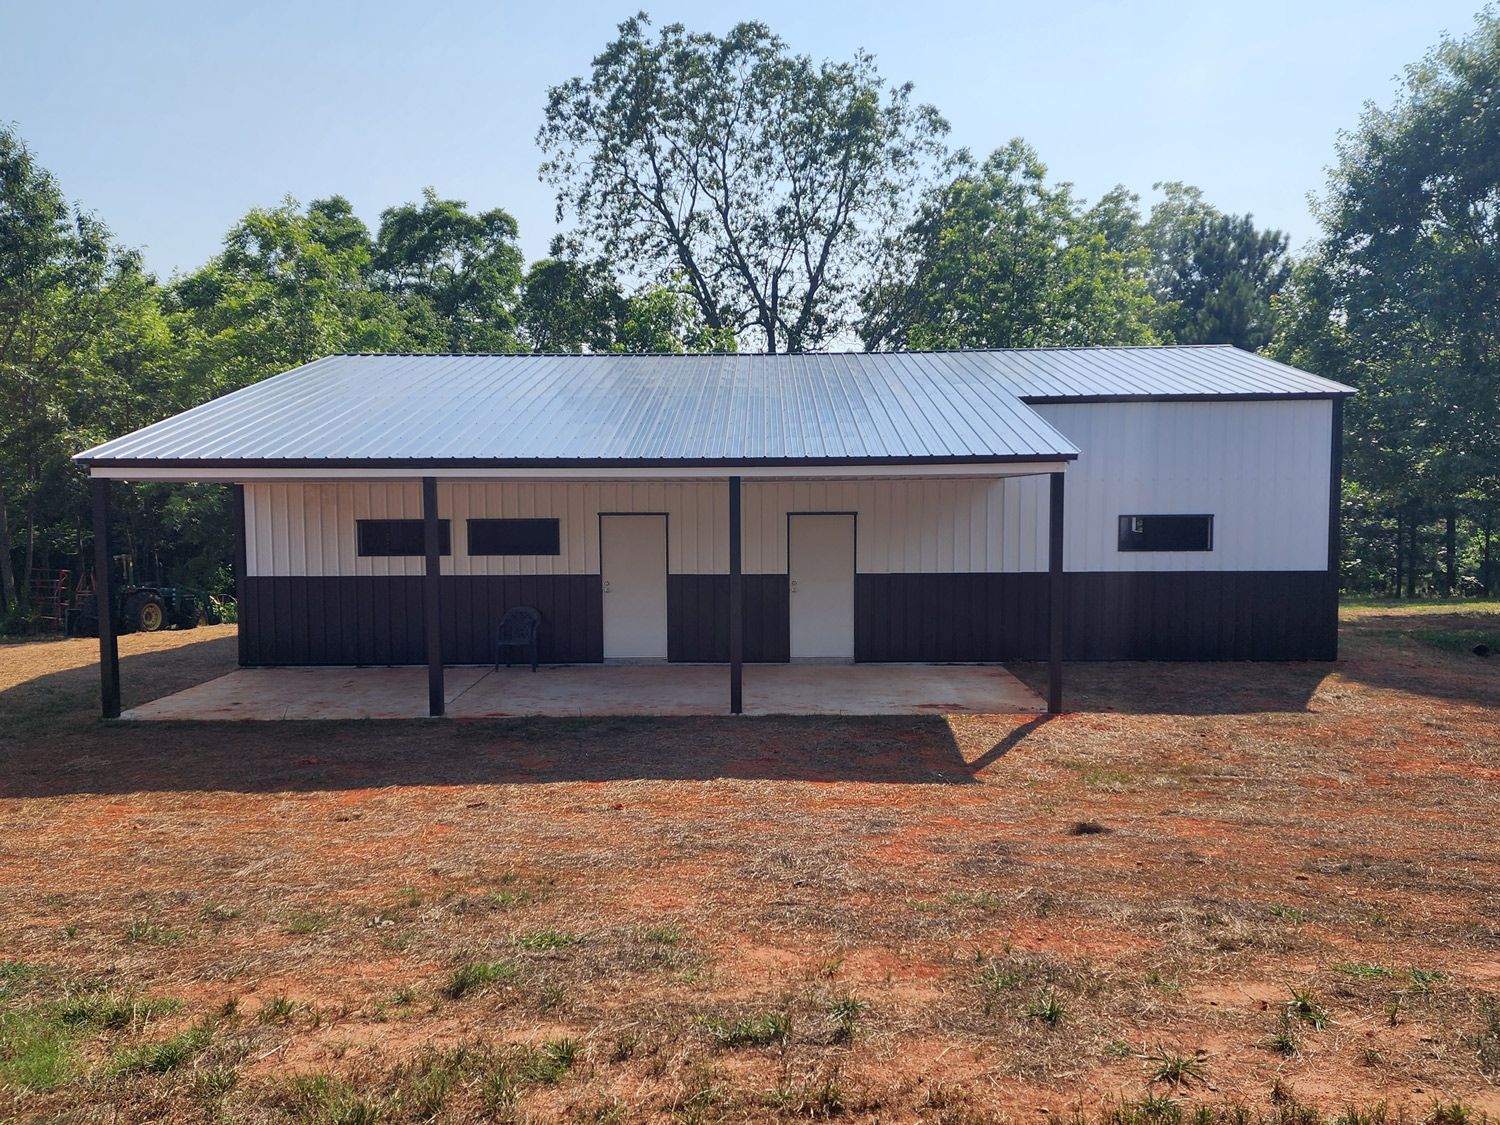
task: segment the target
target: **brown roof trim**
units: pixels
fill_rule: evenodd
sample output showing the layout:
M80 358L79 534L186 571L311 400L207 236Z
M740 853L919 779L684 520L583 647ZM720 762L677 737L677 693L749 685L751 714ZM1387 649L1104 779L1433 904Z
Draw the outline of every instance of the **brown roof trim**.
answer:
M1210 402L1306 401L1313 400L1343 400L1356 392L1352 391L1212 393L1190 394L1103 394L1079 395L1019 395L1020 401L1028 405L1052 405L1118 403Z

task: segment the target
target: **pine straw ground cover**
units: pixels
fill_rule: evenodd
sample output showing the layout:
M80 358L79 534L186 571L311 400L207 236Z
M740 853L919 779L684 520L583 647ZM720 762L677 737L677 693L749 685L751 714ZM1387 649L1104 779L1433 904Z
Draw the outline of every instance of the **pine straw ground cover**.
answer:
M1404 1121L1457 1125L1500 1114L1500 666L1447 639L1493 625L1490 605L1425 615L1369 607L1346 614L1343 661L1328 665L1078 665L1068 668L1071 713L1056 719L538 721L344 724L98 724L89 641L0 646L0 1119L114 1121L734 1120L829 1116L890 1121L1086 1120L1135 1125L1181 1120L1310 1122L1359 1107L1349 1125ZM218 674L233 662L232 628L124 638L126 705Z

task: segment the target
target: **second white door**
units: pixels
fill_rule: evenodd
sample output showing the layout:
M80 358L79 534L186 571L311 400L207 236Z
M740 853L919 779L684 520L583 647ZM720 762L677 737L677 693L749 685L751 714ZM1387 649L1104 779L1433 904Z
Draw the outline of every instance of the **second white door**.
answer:
M636 660L666 660L668 650L667 629L667 548L665 515L601 515L601 570L603 589L603 649L605 659Z
M790 621L790 654L792 659L853 660L854 648L855 520L853 514L794 514L789 515L788 558Z

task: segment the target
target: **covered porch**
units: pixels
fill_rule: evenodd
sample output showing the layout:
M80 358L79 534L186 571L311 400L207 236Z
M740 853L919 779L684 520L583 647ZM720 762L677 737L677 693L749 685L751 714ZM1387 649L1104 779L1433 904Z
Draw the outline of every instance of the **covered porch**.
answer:
M128 718L349 718L540 715L831 714L858 715L1061 711L1064 599L1061 595L1064 464L1026 460L959 466L841 466L836 469L756 470L717 478L675 470L634 470L635 477L709 477L708 487L722 488L727 512L727 662L648 665L604 664L559 663L533 675L452 662L476 659L444 644L444 599L450 595L440 546L439 474L420 476L422 553L419 572L418 647L405 660L366 664L364 660L278 662L278 667L255 667L241 630L241 669L226 677L133 710ZM748 654L743 495L746 485L788 477L888 481L934 476L957 478L1042 477L1047 486L1044 582L1034 603L1043 613L1048 671L1045 701L996 664L948 663L975 657L934 656L877 657L870 663L806 663L761 664ZM213 479L211 474L180 470L158 474L94 469L92 484L101 594L107 600L111 487L133 479ZM103 620L99 631L104 716L119 717L119 677L114 630ZM238 479L232 484L237 537L236 582L242 597L247 573L245 487ZM534 478L545 474L447 470L441 478ZM292 473L249 469L235 474L245 481ZM425 669L409 666L425 658Z
M593 664L503 668L452 666L445 668L443 714L452 718L659 716L715 715L724 713L724 668L715 665ZM913 715L1044 712L1046 702L1002 667L992 665L867 664L863 665L751 665L744 670L742 708L747 715ZM124 712L121 718L135 720L331 720L423 718L428 715L423 694L427 671L412 667L302 667L298 668L244 668Z

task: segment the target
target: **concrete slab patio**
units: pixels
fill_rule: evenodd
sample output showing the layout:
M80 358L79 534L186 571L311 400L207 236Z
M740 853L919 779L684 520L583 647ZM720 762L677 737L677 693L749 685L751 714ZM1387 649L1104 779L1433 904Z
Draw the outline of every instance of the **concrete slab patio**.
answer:
M723 715L728 708L728 670L716 665L640 664L546 666L534 673L527 668L448 667L445 672L446 715L461 719L526 716ZM861 715L1042 712L1046 703L1001 666L984 665L890 664L832 665L749 665L744 670L745 713L753 715ZM413 667L244 668L128 711L121 718L140 720L404 719L426 717L426 669Z

